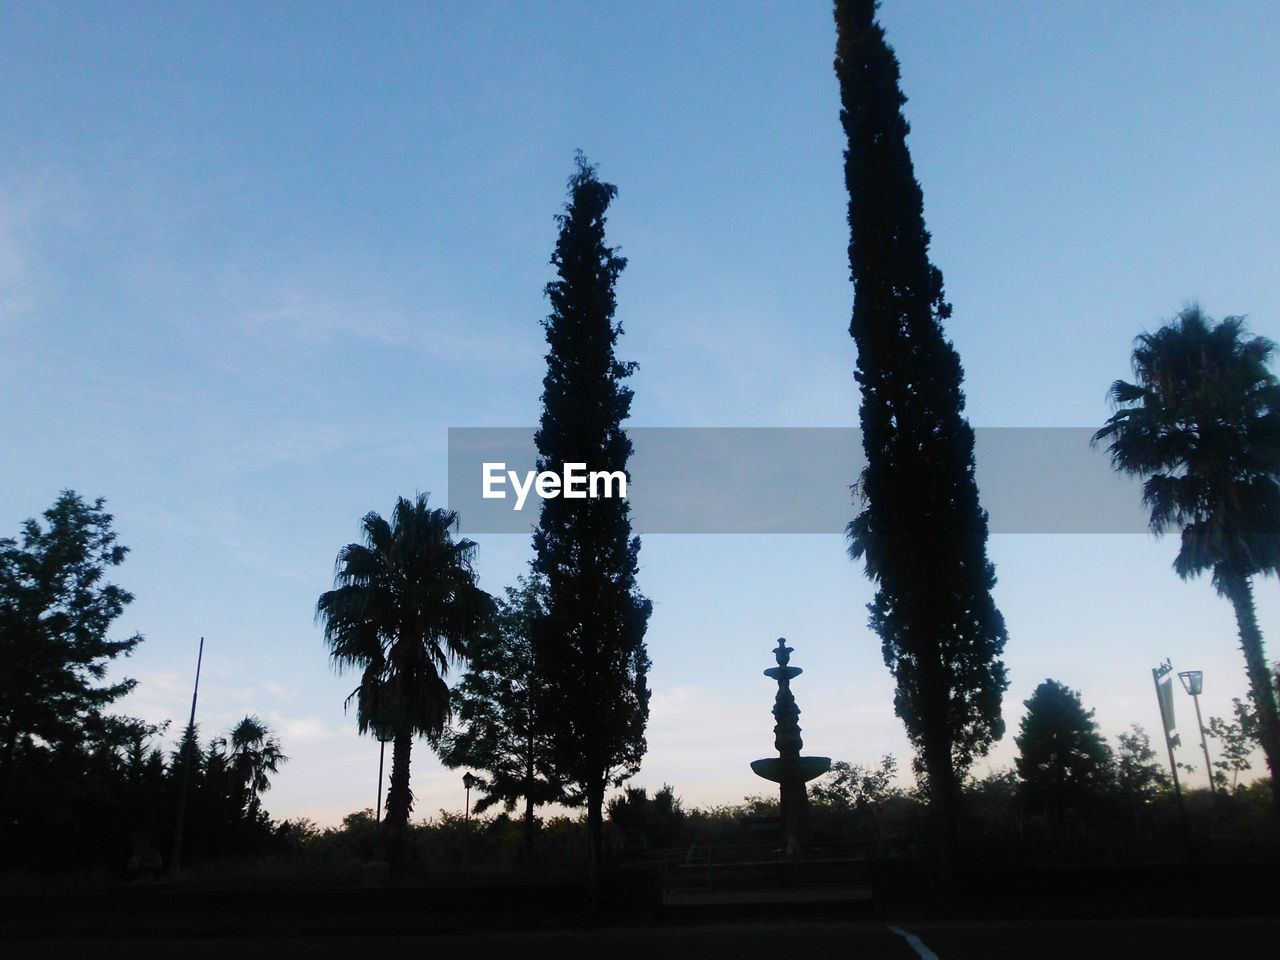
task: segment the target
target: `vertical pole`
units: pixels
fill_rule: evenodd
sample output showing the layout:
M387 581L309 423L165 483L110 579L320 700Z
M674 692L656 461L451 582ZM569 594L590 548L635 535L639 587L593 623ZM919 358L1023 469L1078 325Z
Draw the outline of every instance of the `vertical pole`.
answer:
M178 799L178 806L170 862L170 874L177 875L180 871L180 856L184 824L185 806L191 775L191 768L193 760L187 747L187 737L184 733L182 752L186 754L183 772L183 780ZM202 659L204 638L200 637L198 656L190 717L187 731L191 734L190 738L194 744L194 724Z
M1198 694L1193 694L1193 699L1195 707L1202 748L1205 760L1211 794L1216 794L1216 789L1213 777L1213 770L1207 745L1207 741L1205 735L1205 729L1202 722L1198 698Z
M1172 742L1169 735L1169 727L1165 716L1164 705L1160 690L1160 680L1162 675L1158 668L1153 668L1152 672L1170 764L1173 784L1181 823L1188 860L1192 860L1190 830L1180 785Z
M464 819L469 821L470 807L469 799L470 785L465 785L466 797L466 806Z
M377 796L377 804L375 812L376 819L375 826L379 828L381 819L383 776L385 752L385 741L380 741L380 753Z

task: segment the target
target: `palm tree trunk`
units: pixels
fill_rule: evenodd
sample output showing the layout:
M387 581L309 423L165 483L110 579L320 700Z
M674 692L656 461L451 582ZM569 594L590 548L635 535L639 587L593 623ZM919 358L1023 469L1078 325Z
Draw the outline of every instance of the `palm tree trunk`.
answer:
M409 784L410 776L410 758L412 742L412 732L405 726L396 732L393 744L393 760L387 799L386 815L379 840L383 856L390 865L393 875L400 875L403 871L406 859L408 843L408 820L412 805L413 797Z
M1270 772L1273 803L1276 814L1280 817L1280 721L1272 679L1267 668L1263 639L1258 625L1251 585L1248 578L1234 574L1221 577L1224 592L1232 602L1237 620L1241 646L1245 656L1251 696L1258 720L1258 732Z

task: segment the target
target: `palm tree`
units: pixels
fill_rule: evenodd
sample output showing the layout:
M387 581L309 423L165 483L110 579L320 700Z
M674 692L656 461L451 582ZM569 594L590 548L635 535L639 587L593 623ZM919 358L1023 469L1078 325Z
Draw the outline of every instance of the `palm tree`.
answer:
M1277 345L1261 337L1248 337L1242 317L1229 317L1217 324L1193 305L1158 331L1138 336L1131 359L1136 382L1116 381L1108 392L1116 411L1093 437L1093 442L1108 441L1112 465L1119 472L1144 477L1143 500L1150 509L1150 527L1157 534L1180 529L1182 542L1173 567L1184 580L1210 570L1215 588L1233 604L1263 748L1271 774L1273 800L1280 815L1280 719L1255 610L1251 580L1255 574L1280 573L1280 381L1267 369Z
M361 682L347 698L346 706L356 701L358 729L366 733L375 719L390 720L394 730L392 767L380 845L396 871L403 867L412 797L409 784L411 745L417 735L436 745L450 716L450 693L444 678L451 664L466 656L468 643L486 628L493 606L492 598L477 586L473 563L476 545L468 539L452 539L460 519L456 512L428 507L425 493L412 500L398 498L389 523L374 511L362 519L364 544L350 543L339 551L335 566L335 588L319 597L315 616L324 623L325 639L337 670L360 669Z
M270 775L276 774L280 765L288 760L281 750L280 742L257 716L250 715L243 718L231 731L229 739L230 754L228 758L228 765L234 773L245 798L245 813L248 819L255 819L260 809L260 795L270 789Z

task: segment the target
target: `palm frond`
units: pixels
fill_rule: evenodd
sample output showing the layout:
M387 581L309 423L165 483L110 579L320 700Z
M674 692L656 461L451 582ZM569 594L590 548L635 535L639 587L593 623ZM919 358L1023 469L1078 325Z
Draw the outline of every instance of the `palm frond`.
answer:
M449 719L450 693L444 678L452 665L467 654L467 644L486 630L494 614L494 600L477 586L474 566L475 542L452 537L460 522L457 512L429 507L427 494L420 494L412 500L398 497L389 523L374 511L362 518L363 543L344 546L335 562L334 589L321 595L315 611L336 669L361 669L361 683L347 696L345 707L356 703L358 728L365 733L375 717L390 715L434 742L441 736Z
M1229 317L1217 324L1194 305L1160 329L1137 337L1131 359L1136 382L1116 381L1108 392L1116 411L1093 436L1094 445L1105 441L1115 470L1144 477L1143 498L1150 511L1150 526L1156 534L1181 528L1181 543L1174 570L1186 578L1212 568L1216 583L1225 568L1240 574L1280 570L1280 547L1276 533L1280 528L1280 381L1267 369L1277 345L1262 337L1248 337L1243 317Z

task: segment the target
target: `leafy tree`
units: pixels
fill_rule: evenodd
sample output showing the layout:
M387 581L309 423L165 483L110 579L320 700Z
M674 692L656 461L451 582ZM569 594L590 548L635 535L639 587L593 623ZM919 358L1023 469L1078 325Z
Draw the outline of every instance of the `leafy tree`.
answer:
M1119 746L1115 753L1115 769L1116 785L1125 795L1130 796L1141 802L1148 802L1159 792L1170 787L1171 781L1158 761L1156 752L1151 746L1149 736L1141 725L1132 723L1130 733L1122 733L1117 736Z
M1067 809L1083 810L1109 786L1111 753L1093 718L1094 712L1083 708L1079 693L1052 679L1046 679L1025 703L1027 709L1015 740L1020 752L1015 763L1029 803L1053 811L1060 823Z
M3 864L107 870L112 876L159 871L164 838L174 827L178 777L188 763L167 763L153 739L167 727L107 712L112 703L135 687L133 679L107 679L112 660L131 653L142 637L110 638L113 625L131 601L133 595L107 580L111 568L121 564L129 551L119 544L102 498L90 504L68 489L39 520L28 520L17 539L0 539L0 719L0 860ZM200 856L264 851L271 840L271 823L250 796L265 790L279 744L262 727L262 744L237 730L227 751L225 737L203 750L190 729L185 738L195 779L192 824ZM235 767L263 749L265 767L254 764L262 776L245 778Z
M897 760L891 755L885 754L878 767L864 766L843 761L834 762L829 771L809 788L810 797L816 802L860 810L874 806L900 791L892 782L897 772Z
M1119 746L1114 755L1114 767L1115 785L1120 794L1128 799L1133 813L1135 832L1139 827L1140 809L1150 803L1157 793L1170 787L1172 782L1158 761L1156 752L1151 746L1149 736L1141 725L1133 724L1129 733L1122 733L1117 736Z
M633 844L649 850L668 849L678 845L684 832L687 816L672 786L664 784L651 798L644 787L627 786L622 793L610 799L607 810L610 821L622 830Z
M983 778L968 777L964 783L963 794L965 813L980 834L987 837L1016 836L1020 841L1022 837L1023 816L1021 786L1016 770L1012 769L989 771Z
M855 825L868 818L877 833L882 833L879 810L887 800L903 796L903 791L892 783L897 773L897 760L891 755L885 754L877 766L865 766L844 761L835 761L829 771L809 788L810 797L815 803L827 805L837 810L847 810L853 813Z
M941 327L952 311L945 299L941 272L930 262L921 191L910 158L897 59L874 16L875 0L836 0L837 44L835 66L841 93L850 233L849 256L855 296L850 331L858 347L856 378L862 391L860 418L866 465L857 486L863 509L848 526L851 558L865 560L866 574L878 585L869 623L882 639L884 659L898 683L894 703L925 772L945 874L954 861L960 780L975 756L983 755L1004 732L1000 701L1007 684L1004 664L998 659L1006 640L1005 624L990 595L996 576L986 554L987 516L980 506L974 475L974 434L965 417L961 361Z
M106 683L109 661L131 652L143 638L139 635L110 640L111 626L133 599L132 594L105 579L109 569L122 563L128 551L118 543L102 497L90 505L72 490L65 490L39 520L27 519L18 539L0 538L0 687L0 832L12 821L7 811L17 769L34 754L77 749L81 743L111 729L101 711L133 688L135 681L128 678Z
M537 694L540 682L531 637L533 620L544 612L542 584L535 578L521 578L518 587L507 588L505 600L499 600L492 628L472 642L468 669L453 693L454 724L442 738L441 760L450 768L468 767L485 772L478 785L485 795L474 804L474 812L480 813L501 802L509 813L523 799L525 859L531 857L535 822L535 807L550 803L572 803L574 799L556 777L549 733L555 714L539 712Z
M1250 757L1255 745L1242 735L1242 730L1238 723L1230 722L1218 717L1211 717L1206 729L1208 735L1219 742L1219 759L1215 760L1213 777L1216 788L1234 792L1237 786L1239 774L1250 769ZM1231 779L1228 785L1227 773L1231 773Z
M1237 788L1239 774L1250 769L1253 751L1259 746L1257 715L1250 705L1237 698L1233 698L1234 721L1228 721L1218 717L1211 717L1207 730L1209 734L1219 742L1219 758L1213 765L1219 769L1214 778L1225 790L1227 772L1231 773L1230 789L1233 793ZM1280 670L1275 670L1275 676L1280 684Z
M365 733L380 713L386 713L394 728L392 767L384 822L383 846L394 870L402 871L408 848L408 820L413 798L409 787L411 746L416 735L438 743L450 715L450 693L444 677L450 665L467 654L468 645L483 633L492 614L493 599L478 587L474 567L475 542L451 536L460 521L456 512L429 507L425 493L412 500L398 498L389 523L374 511L362 518L364 542L348 544L336 556L335 588L319 597L316 615L324 624L325 640L337 670L358 669L362 678L346 702L356 701L358 729Z
M1177 529L1182 539L1173 567L1184 580L1210 570L1215 588L1233 604L1262 745L1270 768L1274 806L1280 816L1280 715L1255 610L1251 580L1257 574L1280 573L1280 381L1267 369L1277 345L1262 337L1248 337L1242 317L1229 317L1217 324L1194 305L1154 333L1142 333L1136 340L1131 360L1136 382L1114 381L1109 393L1116 411L1093 437L1094 444L1107 440L1112 464L1119 472L1144 477L1143 500L1150 510L1150 527L1157 535Z
M649 694L646 681L649 663L643 638L652 606L636 587L640 538L631 536L629 500L617 496L578 499L544 498L534 538L533 571L547 583L546 609L534 618L535 653L542 679L540 710L554 711L553 749L556 770L586 801L592 878L597 881L603 854L602 831L605 790L636 773L644 753ZM552 261L558 276L545 288L553 309L544 323L549 348L537 441L539 470L560 470L565 463L584 463L586 471L625 471L632 445L621 425L629 414L632 392L623 382L636 366L616 359L613 349L623 329L615 320L615 281L627 262L605 243L606 211L617 187L598 180L595 169L579 153Z

